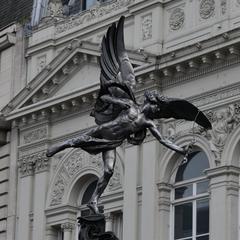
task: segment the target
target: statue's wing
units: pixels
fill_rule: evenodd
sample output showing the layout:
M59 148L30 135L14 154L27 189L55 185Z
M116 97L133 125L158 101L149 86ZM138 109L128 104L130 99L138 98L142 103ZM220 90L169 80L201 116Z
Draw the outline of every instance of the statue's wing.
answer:
M117 25L114 23L109 27L107 32L102 41L102 51L100 59L101 74L100 75L100 89L93 112L90 114L95 117L96 124L102 124L110 121L114 119L119 115L122 110L120 107L113 104L104 102L101 100L101 96L106 95L110 95L111 97L128 99L135 102L135 98L132 90L135 84L135 77L133 68L128 57L127 53L125 49L124 38L124 33L123 29L125 17L121 17Z
M191 121L194 121L204 128L206 129L210 129L213 127L212 126L210 122L203 112L201 111L195 106L186 100L174 98L168 98L164 97L163 103L161 106L161 110L159 116L158 114L158 118L168 118L183 119Z

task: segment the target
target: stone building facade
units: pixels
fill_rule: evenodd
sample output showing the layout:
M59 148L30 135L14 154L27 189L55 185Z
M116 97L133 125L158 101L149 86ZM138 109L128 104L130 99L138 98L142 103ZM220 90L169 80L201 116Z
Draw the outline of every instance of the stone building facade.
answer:
M182 157L161 145L149 133L143 145L133 146L125 143L117 149L117 161L114 175L101 200L106 218L106 229L115 231L121 240L208 240L239 240L239 209L240 95L240 0L117 0L101 1L85 0L79 1L44 0L24 1L31 7L31 13L22 11L20 17L13 11L9 11L18 17L5 20L0 29L0 146L0 240L76 240L78 228L75 218L86 213L86 202L96 180L102 174L102 163L99 155L90 155L79 149L68 149L49 159L44 156L48 147L73 137L94 126L94 119L89 116L99 89L99 68L100 42L108 26L119 19L121 15L126 16L125 29L125 40L130 58L135 68L137 86L136 95L139 102L143 101L144 90L158 89L163 95L187 99L206 113L213 125L212 131L205 132L195 124L183 120L162 119L157 122L163 136L170 139L181 146L194 142L194 151L188 163L182 165ZM24 23L19 19L27 19Z

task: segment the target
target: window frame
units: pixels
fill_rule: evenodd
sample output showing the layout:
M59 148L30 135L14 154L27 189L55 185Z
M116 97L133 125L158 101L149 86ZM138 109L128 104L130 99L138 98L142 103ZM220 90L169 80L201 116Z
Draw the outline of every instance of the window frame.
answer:
M208 199L209 208L210 210L210 206L209 202L210 198L209 191L209 186L207 190L207 191L203 193L197 194L197 184L207 181L209 182L208 178L205 177L205 176L202 176L178 182L174 182L173 186L170 195L170 240L175 240L175 206L181 205L185 203L192 203L192 236L183 238L179 238L176 240L188 240L186 239L196 240L198 236L199 237L206 236L210 236L210 228L208 233L201 234L197 235L197 203L199 200L203 200ZM188 185L192 185L192 195L190 196L184 197L177 199L175 199L175 189L186 186ZM176 176L177 174L177 170L176 173L174 180L175 181Z

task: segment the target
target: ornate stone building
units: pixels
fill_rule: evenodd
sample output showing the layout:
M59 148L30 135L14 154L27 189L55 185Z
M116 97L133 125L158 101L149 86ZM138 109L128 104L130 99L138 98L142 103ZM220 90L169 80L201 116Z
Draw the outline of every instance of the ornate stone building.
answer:
M182 164L182 157L160 145L149 133L143 145L131 146L126 143L117 150L117 161L114 175L101 201L107 221L106 226L107 230L114 230L121 240L239 240L239 214L240 94L240 0L121 0L98 1L90 0L41 0L29 1L25 0L20 6L25 6L24 10L3 5L0 34L0 146L0 240L76 240L78 228L75 217L87 214L86 203L97 179L102 173L102 163L99 155L92 156L78 149L68 149L47 160L45 156L46 149L50 146L73 137L94 126L94 120L89 116L99 89L99 68L100 42L108 26L119 19L121 15L126 16L125 29L126 47L135 69L137 85L136 95L139 102L143 101L143 92L147 89L157 89L164 95L188 99L207 114L213 125L213 130L206 132L193 123L180 120L162 119L157 122L164 136L182 146L194 140L194 151L188 163Z

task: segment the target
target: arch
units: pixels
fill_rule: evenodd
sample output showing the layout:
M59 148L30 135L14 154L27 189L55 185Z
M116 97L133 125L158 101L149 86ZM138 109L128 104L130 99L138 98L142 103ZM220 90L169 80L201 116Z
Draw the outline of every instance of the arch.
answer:
M95 171L87 170L89 171L85 172L81 175L74 179L71 186L69 187L69 191L66 195L65 199L63 199L63 203L69 204L73 206L77 206L78 204L78 202L79 194L83 194L90 183L95 180L99 177Z
M91 155L79 148L80 149L74 149L65 154L61 162L57 168L51 182L47 197L47 207L63 204L73 204L75 203L78 186L78 184L82 184L85 178L84 176L90 176L101 177L103 170L103 164L101 154L95 155ZM117 154L117 159L114 174L110 181L108 186L105 192L110 192L123 187L123 180L124 168L122 156L120 149L118 149Z
M181 159L179 158L179 154L169 149L167 149L167 151L162 155L162 159L159 166L160 171L159 172L159 182L170 183L170 184L174 183L175 176L178 165L179 166ZM199 135L194 135L194 137L196 140L195 145L194 143L194 148L202 150L207 155L209 162L210 169L211 168L215 167L214 157L205 138ZM179 137L173 142L179 146L183 146L187 144L193 139L193 135L192 134L187 134L184 136Z
M238 127L237 126L228 137L224 148L222 154L222 165L231 165L239 167L240 153L240 124Z

